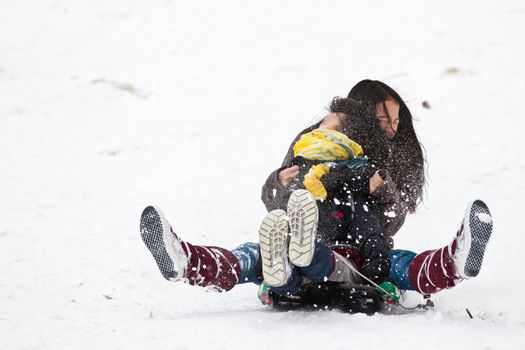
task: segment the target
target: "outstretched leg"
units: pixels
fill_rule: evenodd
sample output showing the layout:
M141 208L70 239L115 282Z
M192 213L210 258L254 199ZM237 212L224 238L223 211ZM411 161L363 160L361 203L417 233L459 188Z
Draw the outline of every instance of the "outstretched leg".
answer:
M484 202L477 200L468 205L465 217L453 241L448 245L439 249L430 250L417 254L407 251L396 250L391 252L392 261L391 278L401 289L413 289L424 295L429 295L444 289L453 287L464 279L475 278L480 272L487 243L492 233L492 218L489 210Z
M288 203L288 212L278 209L270 212L264 218L259 231L262 266L264 280L271 286L273 291L279 294L292 293L298 290L305 279L312 282L336 281L341 282L354 282L358 279L354 272L356 266L342 255L337 254L329 247L316 239L318 218L317 203L306 190L296 190L292 194Z
M174 232L160 209L149 205L142 213L140 224L141 237L152 254L164 278L171 281L183 281L190 284L209 288L219 291L226 291L231 289L238 283L240 274L240 266L237 257L226 249L213 246L198 246L182 241Z

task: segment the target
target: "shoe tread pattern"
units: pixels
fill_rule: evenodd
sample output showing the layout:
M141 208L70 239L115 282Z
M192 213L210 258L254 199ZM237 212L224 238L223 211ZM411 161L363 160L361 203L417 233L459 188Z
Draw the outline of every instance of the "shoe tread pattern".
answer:
M486 247L491 235L493 223L492 222L492 218L489 210L485 203L477 199L472 205L469 216L469 225L471 233L471 245L466 259L465 268L465 275L468 277L475 277L479 274L483 260Z
M286 213L282 209L274 210L267 214L262 223L259 230L259 239L263 269L264 280L270 285L275 287L283 285L287 280L289 274L287 264L289 264L287 254L288 232L288 223L286 220Z
M292 193L288 203L288 214L290 222L290 233L289 256L292 264L302 267L310 265L314 253L318 219L318 210L316 202L308 191L304 190L297 190Z
M142 239L152 254L160 271L165 279L170 280L176 279L178 274L174 267L174 264L167 251L163 237L163 225L159 214L154 207L149 206L142 212L140 223L140 230Z

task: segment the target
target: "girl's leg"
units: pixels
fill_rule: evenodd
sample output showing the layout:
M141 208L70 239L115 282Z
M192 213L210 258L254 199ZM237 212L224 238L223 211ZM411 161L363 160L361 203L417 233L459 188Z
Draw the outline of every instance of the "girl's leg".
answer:
M409 277L409 266L412 261L417 254L407 250L403 250L397 249L395 250L389 250L389 256L391 261L390 276L391 281L401 290L414 290L410 282Z
M455 238L449 245L438 249L426 251L416 255L410 263L408 267L408 275L410 283L413 289L424 295L428 295L433 294L443 289L452 288L462 280L457 273L454 261L454 254L457 243Z
M391 250L389 253L391 260L390 279L399 288L403 290L415 290L422 294L427 295L433 294L445 288L452 288L459 280L455 277L453 260L448 252L448 246L439 249L429 250L419 254L406 250Z
M416 255L412 252L403 250L392 250L390 256L392 261L391 274L391 279L399 288L407 290L415 290L424 295L429 295L444 289L451 288L463 280L476 277L480 270L485 250L492 231L492 219L487 206L482 201L476 200L468 206L466 215L457 234L450 244L439 249L429 250Z
M219 291L226 291L232 289L239 281L241 270L239 261L235 254L226 249L218 247L193 245L180 239L175 233L159 208L150 206L143 211L140 224L141 235L143 240L153 256L163 276L169 281L183 281L189 284L205 287Z
M250 283L254 283L258 285L262 282L262 267L260 255L259 243L247 242L240 245L230 252L238 259L240 271L240 275L237 284Z

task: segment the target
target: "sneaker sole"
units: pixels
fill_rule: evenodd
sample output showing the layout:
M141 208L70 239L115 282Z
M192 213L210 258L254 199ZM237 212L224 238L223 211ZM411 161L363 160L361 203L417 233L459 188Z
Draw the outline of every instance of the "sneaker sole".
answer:
M314 252L318 221L318 208L316 202L308 191L304 190L295 190L292 194L288 202L288 211L290 230L289 257L293 265L301 267L309 266L312 260Z
M176 239L171 231L171 227L161 211L157 207L149 206L142 212L140 223L140 230L142 239L153 256L156 262L158 267L164 278L170 281L178 281L182 279L184 275L184 270L187 263L187 259L180 243L178 239Z
M460 276L467 279L475 277L479 274L482 264L486 247L492 232L493 223L491 214L486 204L480 200L475 200L467 209L466 217L464 225L465 235L464 245L463 249L469 253L463 255L463 259L458 263L463 267L460 271Z
M282 210L278 209L270 212L266 215L261 224L259 231L259 240L261 255L264 281L274 287L280 287L286 283L291 273L291 267L287 255L287 245L289 236L288 231L288 223L286 219L286 212Z

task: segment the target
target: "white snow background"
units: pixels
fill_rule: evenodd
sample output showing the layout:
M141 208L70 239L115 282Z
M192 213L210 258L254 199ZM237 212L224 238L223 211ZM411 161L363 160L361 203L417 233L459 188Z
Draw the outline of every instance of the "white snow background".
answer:
M525 107L525 3L521 1L220 1L115 1L0 0L0 349L369 349L523 349L525 324L523 255L524 249ZM495 221L494 231L479 278L434 296L434 311L397 315L351 315L335 311L279 313L259 304L255 285L242 285L227 293L212 293L180 283L165 282L139 236L139 215L147 204L161 205L176 231L189 242L234 248L238 243L257 240L257 229L265 211L259 191L268 174L279 166L295 134L322 116L332 96L346 95L351 87L363 78L381 79L399 91L418 121L414 125L426 149L429 167L426 200L396 236L396 247L419 251L447 244L456 231L468 201L479 197L488 203Z

